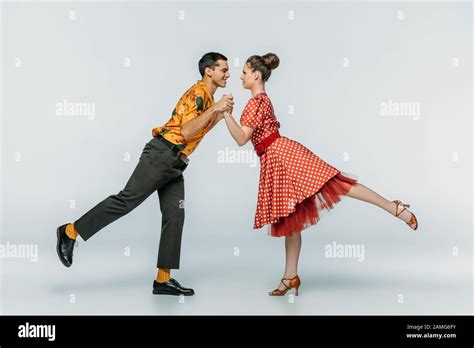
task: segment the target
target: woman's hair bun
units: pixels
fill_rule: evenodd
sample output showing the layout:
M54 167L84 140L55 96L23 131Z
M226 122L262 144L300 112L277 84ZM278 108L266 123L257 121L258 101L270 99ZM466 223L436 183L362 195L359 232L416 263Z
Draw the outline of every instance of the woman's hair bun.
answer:
M265 64L266 65L272 70L276 69L279 65L279 59L277 55L273 53L268 53L264 55L263 54L262 58Z

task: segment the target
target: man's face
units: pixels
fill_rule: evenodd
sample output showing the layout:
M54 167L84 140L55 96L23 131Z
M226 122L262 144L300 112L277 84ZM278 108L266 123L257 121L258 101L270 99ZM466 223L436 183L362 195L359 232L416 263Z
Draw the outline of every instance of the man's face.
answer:
M227 80L230 76L228 65L227 61L223 60L217 60L216 64L218 65L213 68L212 70L211 68L206 69L213 82L218 86L221 87L225 87L226 85Z

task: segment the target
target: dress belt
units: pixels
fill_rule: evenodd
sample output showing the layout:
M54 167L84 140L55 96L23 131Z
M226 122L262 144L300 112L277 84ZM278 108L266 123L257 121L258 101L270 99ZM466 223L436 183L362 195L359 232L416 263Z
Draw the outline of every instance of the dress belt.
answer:
M263 139L260 143L255 146L255 150L258 156L261 156L265 151L277 138L281 137L278 130L277 131L273 133L269 136Z

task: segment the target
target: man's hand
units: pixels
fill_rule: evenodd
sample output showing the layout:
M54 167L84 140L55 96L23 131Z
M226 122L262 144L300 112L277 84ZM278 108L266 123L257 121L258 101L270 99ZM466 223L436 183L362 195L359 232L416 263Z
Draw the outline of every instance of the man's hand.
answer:
M232 110L234 105L233 96L231 95L223 95L219 102L215 104L215 109L217 112L221 112L228 111Z

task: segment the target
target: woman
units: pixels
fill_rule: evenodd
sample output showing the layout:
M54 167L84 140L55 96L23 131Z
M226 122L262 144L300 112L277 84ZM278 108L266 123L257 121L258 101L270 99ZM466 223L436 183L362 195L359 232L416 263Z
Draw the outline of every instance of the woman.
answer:
M244 88L251 90L252 96L242 113L239 125L230 113L224 113L226 124L233 137L240 147L251 140L260 159L261 166L257 206L253 228L258 229L267 224L271 225L270 234L276 237L285 236L286 263L285 271L277 289L270 292L270 296L281 296L294 287L296 296L301 283L297 271L298 260L301 247L301 231L318 222L322 211L332 209L343 195L361 200L376 205L406 222L415 231L418 225L415 215L405 208L410 206L398 200L390 201L325 162L301 144L279 134L278 129L280 125L273 111L272 103L265 91L265 85L274 69L279 66L279 59L273 52L262 56L254 55L247 59L241 78Z

